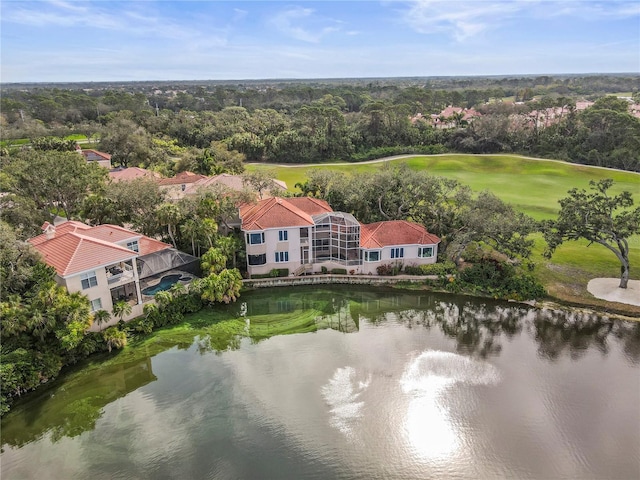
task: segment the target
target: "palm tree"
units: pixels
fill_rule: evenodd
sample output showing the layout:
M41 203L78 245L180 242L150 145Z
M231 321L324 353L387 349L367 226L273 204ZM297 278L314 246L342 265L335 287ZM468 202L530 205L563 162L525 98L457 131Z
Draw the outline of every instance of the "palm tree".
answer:
M113 306L112 312L115 316L119 317L119 321L122 321L124 316L131 314L132 310L132 306L127 302L122 300L116 302Z
M179 208L176 204L166 203L160 206L157 212L158 216L158 220L161 225L167 227L168 234L175 249L176 247L176 243L174 229L180 223L181 217L181 213Z
M157 305L162 309L167 307L173 300L173 293L165 290L166 291L160 291L155 294L154 298Z
M201 258L201 267L203 271L208 275L214 273L218 273L225 269L227 261L227 256L218 248L210 248Z
M95 311L93 314L93 319L94 321L97 325L100 330L102 329L101 327L103 323L107 322L111 318L111 314L107 311L102 309L101 310Z
M183 224L180 227L182 234L190 238L191 244L192 254L196 256L195 242L195 238L198 232L198 225L196 221L190 218Z
M173 284L169 290L170 291L174 298L178 296L180 296L186 294L187 290L186 286L180 282L176 282L178 283Z

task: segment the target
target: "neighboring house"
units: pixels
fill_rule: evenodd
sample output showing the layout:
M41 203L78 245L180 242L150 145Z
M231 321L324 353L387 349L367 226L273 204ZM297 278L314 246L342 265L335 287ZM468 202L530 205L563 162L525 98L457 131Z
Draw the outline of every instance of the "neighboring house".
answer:
M581 100L583 101L576 101L575 106L576 111L582 111L590 107L595 103L591 101L587 101Z
M160 281L160 277L173 270L189 270L198 259L173 249L170 245L116 225L100 225L92 227L78 221L67 221L55 226L46 221L42 228L44 233L29 240L32 246L42 255L44 262L53 267L56 272L56 282L65 287L70 292L81 292L89 298L92 311L105 310L111 313L113 306L117 301L124 300L132 306L132 313L123 319L129 320L142 314L143 304L153 300L153 294L145 295L145 288L157 285ZM105 326L114 324L118 319L113 317Z
M248 187L242 176L223 173L218 175L201 179L187 186L184 192L185 195L195 194L200 188L204 188L219 185L235 191L242 191ZM285 182L274 179L273 181L277 189L282 192L287 190L287 186Z
M364 274L376 274L378 266L391 263L406 265L436 263L439 238L429 233L420 225L405 221L391 221L362 225L351 214L333 211L326 201L308 197L284 198L274 197L256 203L243 205L240 209L241 229L245 235L248 271L250 275L268 274L272 269L287 269L293 275L337 268Z
M97 151L92 149L84 150L78 145L76 149L77 153L78 153L84 156L87 162L95 162L104 168L111 169L111 155L106 153Z
M159 179L161 174L152 171L137 167L130 167L126 168L122 167L118 167L110 170L109 175L110 179L115 182L124 182L134 180L140 178L144 178Z
M191 172L185 171L177 174L175 177L163 178L158 181L160 188L166 192L169 199L173 200L177 200L184 197L186 189L197 182L208 178L204 175L198 174Z
M463 122L469 123L476 117L482 116L481 113L472 108L465 108L450 106L448 106L438 114L431 114L430 117L432 125L436 128L445 129L457 127Z

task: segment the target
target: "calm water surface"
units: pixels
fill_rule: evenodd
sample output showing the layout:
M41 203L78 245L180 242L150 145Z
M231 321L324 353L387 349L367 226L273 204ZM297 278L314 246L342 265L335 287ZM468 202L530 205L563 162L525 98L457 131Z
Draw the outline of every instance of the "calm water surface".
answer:
M355 479L506 478L567 479L640 478L640 324L581 314L538 311L510 304L431 294L380 290L328 288L260 291L247 294L229 310L254 338L258 323L262 337L272 323L310 319L301 329L312 332L231 341L221 346L205 334L147 345L134 354L126 351L122 361L101 367L85 366L56 381L49 389L20 403L2 422L1 479L266 479Z

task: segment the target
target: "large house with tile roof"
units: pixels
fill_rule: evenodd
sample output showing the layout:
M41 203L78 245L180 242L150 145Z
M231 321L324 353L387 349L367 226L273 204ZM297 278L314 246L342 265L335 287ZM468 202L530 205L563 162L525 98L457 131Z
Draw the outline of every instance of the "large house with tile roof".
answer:
M427 231L423 226L403 220L378 222L373 224L360 224L353 215L342 212L334 212L326 201L308 197L283 198L273 197L250 204L246 204L240 207L241 229L245 236L248 274L253 275L269 274L274 269L288 269L291 275L319 272L323 269L344 269L350 272L362 274L377 274L377 267L385 264L416 265L435 263L437 258L437 249L440 239Z
M216 186L220 186L230 190L241 191L247 188L247 184L245 180L242 176L224 173L213 176L211 176L200 179L185 187L184 194L189 195L197 193L198 189ZM273 190L282 192L287 190L287 186L285 182L273 178ZM274 193L270 191L269 194Z
M213 176L207 176L186 171L179 173L172 177L158 179L158 183L161 189L165 191L171 200L177 200L186 196L196 194L199 189L218 186L231 190L242 191L248 187L242 176L224 173ZM286 191L287 187L285 182L274 179L272 190L281 192ZM274 192L270 191L269 196L273 195Z
M30 244L42 255L43 261L55 269L57 283L67 288L68 292L81 292L89 298L92 311L103 310L111 312L116 301L124 300L132 306L132 313L123 319L128 320L141 315L144 303L153 300L153 295L145 295L145 288L157 285L165 274L192 269L191 265L197 260L193 257L178 251L165 243L116 225L100 225L92 227L81 222L67 221L55 226L46 221L42 228L44 233L29 240ZM103 326L115 323L117 319L113 318Z
M206 179L207 176L187 171L183 171L172 177L163 178L158 180L158 183L161 189L165 191L170 199L176 200L184 197L186 189L199 181Z
M134 180L141 178L147 178L157 180L161 179L159 173L142 168L138 167L117 167L109 171L109 178L114 182L126 182Z

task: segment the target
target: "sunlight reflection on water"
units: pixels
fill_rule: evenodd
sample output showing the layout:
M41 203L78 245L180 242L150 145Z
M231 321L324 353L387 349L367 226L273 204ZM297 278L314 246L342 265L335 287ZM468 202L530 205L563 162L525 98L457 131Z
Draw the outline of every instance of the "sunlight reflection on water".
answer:
M410 397L403 425L403 429L410 447L416 455L429 461L442 460L453 455L464 442L461 438L463 434L452 421L444 394L447 389L456 384L461 383L472 385L487 385L496 384L500 378L499 372L492 365L452 353L439 351L425 351L409 362L400 381L402 392Z
M409 360L395 389L385 391L386 400L395 405L405 405L405 411L399 415L386 419L390 423L384 427L393 437L406 444L404 448L411 452L411 456L430 462L442 462L454 456L461 446L466 443L462 429L452 420L448 402L453 400L449 394L454 385L496 385L500 380L500 373L491 364L448 352L428 350L423 352ZM372 375L361 375L353 366L338 367L327 383L320 390L329 409L330 424L352 441L358 440L357 427L362 422L371 423L372 419L362 419L366 415L372 415L371 410L367 410L362 395L372 384ZM378 388L374 381L373 389Z

